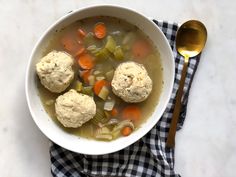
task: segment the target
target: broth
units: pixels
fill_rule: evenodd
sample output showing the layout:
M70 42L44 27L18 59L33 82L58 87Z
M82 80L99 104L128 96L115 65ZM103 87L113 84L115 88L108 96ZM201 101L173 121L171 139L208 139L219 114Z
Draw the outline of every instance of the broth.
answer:
M150 54L143 59L135 59L129 50L123 53L125 56L123 60L116 61L108 60L101 60L95 65L95 69L108 71L111 69L115 69L119 64L129 60L133 60L144 65L149 75L153 82L153 86L152 91L148 98L144 101L140 103L132 104L133 105L137 105L141 110L142 116L141 120L135 123L135 129L141 126L143 122L151 116L154 111L159 99L162 89L163 80L162 73L162 67L159 52L154 46L151 40L139 29L135 26L130 24L126 21L111 17L106 17L103 16L99 17L93 17L77 21L61 30L55 32L55 36L51 39L49 46L47 46L44 54L46 54L53 50L66 51L61 43L61 39L65 36L69 35L76 36L77 34L77 29L81 28L88 32L93 31L94 25L98 22L103 22L106 26L107 30L107 34L109 34L115 39L118 44L121 44L125 36L129 33L135 34L135 39L145 39L152 46L152 50ZM39 78L37 82L38 84L39 95L46 111L53 120L62 128L67 132L83 137L88 138L94 139L94 132L97 126L90 121L82 125L82 127L76 128L67 128L63 127L61 123L57 119L55 113L55 109L54 104L51 104L58 96L73 88L75 83L78 79L78 66L74 66L74 70L76 74L74 80L69 87L64 92L59 94L53 93L48 90L40 83ZM116 106L120 111L125 107L130 104L123 101L113 94L110 96L116 100ZM95 44L98 48L104 46L104 40L95 39L91 45ZM102 107L104 103L101 99L94 95L95 104L96 102L97 107ZM121 119L118 115L117 119ZM111 88L109 93L112 93Z

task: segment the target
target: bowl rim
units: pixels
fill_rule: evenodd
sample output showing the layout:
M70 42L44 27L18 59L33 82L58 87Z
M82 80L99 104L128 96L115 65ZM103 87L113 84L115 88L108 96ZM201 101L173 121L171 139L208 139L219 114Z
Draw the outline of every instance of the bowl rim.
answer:
M32 118L37 126L44 135L53 142L57 144L62 147L74 152L83 154L92 155L101 155L115 152L123 149L129 146L137 141L147 134L156 124L160 119L161 117L157 120L155 124L151 125L145 129L144 129L142 134L134 138L132 142L127 143L121 147L113 147L112 149L104 151L95 152L91 152L85 151L87 152L80 151L79 152L77 148L72 148L67 146L61 142L59 141L55 141L54 138L47 134L47 132L40 126L38 121L37 120L35 113L30 103L29 88L29 76L31 63L33 62L33 56L34 54L37 50L37 48L45 36L51 29L65 20L79 11L83 11L95 8L116 8L128 11L132 11L131 12L141 16L146 20L152 23L157 29L165 42L166 43L172 59L171 63L171 67L173 71L174 71L175 66L173 53L169 43L166 37L160 28L153 22L151 18L149 18L141 13L137 12L136 10L118 5L110 5L106 4L108 5L96 5L88 6L81 8L75 9L62 16L53 23L48 27L44 31L40 36L33 48L29 58L28 63L26 68L25 81L25 93L28 107L30 111L31 115ZM172 76L170 76L170 88L169 90L167 99L163 103L164 105L161 111L160 110L162 116L164 112L167 107L169 100L170 100L174 84L174 80L175 72L173 72Z

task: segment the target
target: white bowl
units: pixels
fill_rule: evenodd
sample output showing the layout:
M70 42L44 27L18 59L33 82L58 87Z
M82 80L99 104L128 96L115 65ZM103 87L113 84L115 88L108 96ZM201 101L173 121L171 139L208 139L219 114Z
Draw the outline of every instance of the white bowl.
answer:
M100 6L93 6L73 11L58 20L45 31L35 46L33 50L27 67L25 88L28 106L34 121L42 132L51 140L57 144L69 150L80 153L92 155L97 155L111 153L122 149L130 145L138 140L151 130L161 117L167 105L171 95L174 79L174 61L172 51L167 40L162 32L153 21L141 14L129 9L123 7L107 5ZM139 27L146 35L150 37L160 52L161 60L163 67L163 76L164 84L159 103L156 107L155 111L149 119L136 131L127 137L117 138L119 139L109 142L105 142L85 139L68 133L64 131L51 119L44 109L40 99L38 95L38 91L36 81L37 75L36 77L35 65L42 56L44 48L48 44L49 40L55 32L55 31L64 27L78 20L93 16L97 16L99 15L116 17L127 21Z

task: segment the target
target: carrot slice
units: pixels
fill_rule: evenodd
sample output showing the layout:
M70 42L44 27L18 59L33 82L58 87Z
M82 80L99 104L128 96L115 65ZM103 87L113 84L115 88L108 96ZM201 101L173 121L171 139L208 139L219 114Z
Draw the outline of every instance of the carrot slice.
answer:
M82 47L76 52L75 57L77 57L85 53L85 51L86 51L84 47Z
M151 45L147 42L149 41L143 40L138 40L135 42L134 43L132 47L132 53L134 57L138 59L142 59L148 56L151 52Z
M94 33L97 38L100 39L104 38L106 35L106 27L104 23L100 22L96 24L94 28Z
M79 37L84 38L85 37L87 33L85 32L86 31L81 28L80 29L79 27L78 32Z
M131 134L132 132L132 128L128 126L126 127L125 127L121 130L121 134L124 136L127 136Z
M111 112L111 115L114 117L118 115L118 111L117 108L113 108Z
M82 69L92 69L94 66L94 61L93 57L89 54L86 53L82 55L76 58L78 58L78 63Z
M63 46L67 51L71 53L75 53L77 50L79 46L75 40L70 36L64 36L61 41L61 42Z
M122 112L122 117L123 119L127 119L131 120L135 122L135 121L139 121L141 117L141 111L139 107L134 105L130 105L126 107L125 107Z
M89 80L88 79L91 73L91 70L85 70L83 71L82 71L80 76L81 76L83 80L87 85L89 82Z
M97 95L99 95L100 92L103 86L107 86L110 84L106 81L104 80L100 80L98 81L94 84L94 88L92 89L94 89L94 93Z

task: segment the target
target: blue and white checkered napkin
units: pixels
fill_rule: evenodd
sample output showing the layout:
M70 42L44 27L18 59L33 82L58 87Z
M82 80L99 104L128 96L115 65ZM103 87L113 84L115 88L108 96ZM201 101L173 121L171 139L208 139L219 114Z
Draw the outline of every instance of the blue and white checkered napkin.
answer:
M173 51L175 62L175 82L171 98L163 115L159 121L150 132L138 141L130 146L124 149L114 153L103 155L92 156L90 155L78 154L67 150L53 143L50 148L51 162L51 172L54 177L91 177L96 176L103 177L101 176L130 177L176 177L181 176L175 173L174 168L174 149L166 148L166 141L171 120L175 101L176 93L179 86L179 78L180 80L184 59L177 52L175 48L175 39L178 26L176 23L161 22L154 20L154 22L158 25L165 35L169 42ZM184 96L182 103L182 108L178 126L178 130L183 126L187 108L188 96L192 81L199 62L200 56L193 58L191 58L188 68L186 81L185 85Z

